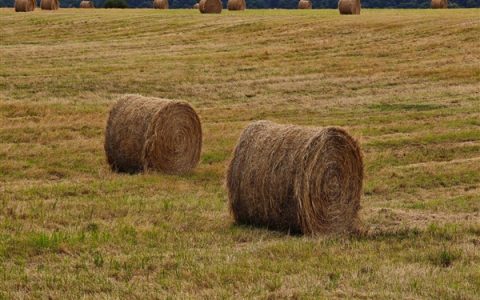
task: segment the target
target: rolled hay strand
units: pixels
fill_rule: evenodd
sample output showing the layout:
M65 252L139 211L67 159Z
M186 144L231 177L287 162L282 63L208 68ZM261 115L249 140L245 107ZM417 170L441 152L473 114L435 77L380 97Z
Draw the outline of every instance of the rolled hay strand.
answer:
M312 2L309 0L300 0L298 4L298 9L312 9Z
M358 15L360 14L361 6L360 0L339 0L338 5L338 7L340 14L347 14Z
M28 12L32 11L36 8L36 4L35 0L15 0L15 5L14 3L15 8L15 12Z
M202 14L207 13L214 13L218 14L221 13L223 6L222 8L222 4L221 0L201 0L199 3L199 9Z
M227 9L230 10L234 11L237 10L245 10L246 8L246 1L244 0L229 0L227 4Z
M363 178L363 159L358 143L345 131L336 127L318 128L307 128L289 125L280 125L267 121L258 121L251 124L243 131L234 152L233 158L228 166L226 178L230 210L236 223L267 227L271 229L306 234L347 232L356 230Z
M448 0L432 0L431 3L431 8L436 9L441 9L448 8Z
M114 171L132 173L150 170L160 171L169 174L184 174L190 172L199 162L202 143L202 131L199 117L191 106L184 102L156 98L144 97L137 95L125 95L118 100L111 110L107 122L104 146L108 162Z
M153 8L158 9L168 9L169 7L169 5L168 0L154 0L153 3Z
M42 10L57 10L59 7L59 0L41 0L41 4L40 5Z
M86 1L84 0L80 2L80 8L95 8L93 1Z

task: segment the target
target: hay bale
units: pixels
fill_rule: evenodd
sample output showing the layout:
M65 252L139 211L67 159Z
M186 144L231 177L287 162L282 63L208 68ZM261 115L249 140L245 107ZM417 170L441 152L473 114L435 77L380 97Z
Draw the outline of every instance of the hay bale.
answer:
M228 0L227 6L228 10L233 10L231 11L238 10L245 10L246 8L246 1L244 0Z
M95 8L93 1L83 0L80 3L80 8Z
M168 0L154 0L153 3L153 8L158 9L168 9L169 7L169 5Z
M42 10L57 10L59 7L59 0L41 0L41 4L40 5Z
M288 125L280 125L266 121L259 121L251 124L244 130L235 149L233 158L228 166L226 183L228 194L230 210L236 222L257 226L265 226L271 229L307 234L338 232L348 232L356 229L363 178L363 167L362 156L358 143L342 129L331 127L322 129L316 128L306 128Z
M201 13L214 13L218 14L221 13L223 6L222 8L222 4L221 0L201 0L199 3L199 9Z
M195 5L191 8L195 9L199 9L199 3L198 3L194 4Z
M143 97L138 95L125 95L114 105L110 112L106 128L105 141L105 149L108 162L114 171L132 173L149 170L155 170L170 174L184 174L192 170L199 162L202 143L202 133L200 120L193 108L188 103L156 98Z
M309 0L300 0L298 4L298 9L312 9L312 2Z
M36 8L36 4L35 0L15 0L15 4L14 4L16 13L17 12L28 12L32 11Z
M361 6L360 0L339 0L338 4L338 8L340 12L340 14L354 14L356 15L360 14Z
M432 0L431 3L431 8L436 9L443 9L448 8L448 0Z

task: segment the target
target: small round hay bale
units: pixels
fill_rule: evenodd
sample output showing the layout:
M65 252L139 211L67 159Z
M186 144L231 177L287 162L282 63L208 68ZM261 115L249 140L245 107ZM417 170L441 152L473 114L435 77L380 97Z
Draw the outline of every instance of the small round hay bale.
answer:
M309 0L300 0L298 4L298 9L312 9L312 2Z
M80 3L80 8L95 8L93 1L83 0Z
M244 0L228 0L227 7L228 10L233 10L231 11L240 10L245 10L246 8L246 1Z
M195 9L199 9L199 3L195 3L197 4L194 4L192 8Z
M42 10L57 10L59 7L59 0L41 0L41 4L40 5Z
M199 3L199 9L202 14L204 13L208 13L217 14L221 13L223 7L222 4L221 0L201 0Z
M443 9L448 8L448 0L432 0L431 3L431 8L434 9Z
M15 12L28 12L32 11L36 8L36 4L35 0L15 0L15 5L14 3L15 8Z
M169 8L169 4L168 0L154 0L153 3L153 8L158 9L167 9Z
M137 95L125 95L114 105L110 112L106 128L105 141L105 149L108 162L114 171L132 173L150 170L160 171L169 174L184 174L190 172L199 162L202 143L202 133L200 119L192 107L184 102L156 98L144 97Z
M339 0L338 4L338 8L340 12L340 14L345 14L358 15L360 14L361 6L360 0Z
M265 226L271 229L305 234L350 232L357 229L363 178L363 160L359 145L346 131L335 127L319 128L307 128L289 125L280 125L267 121L258 121L249 125L242 133L227 171L226 180L230 210L237 223L259 226Z

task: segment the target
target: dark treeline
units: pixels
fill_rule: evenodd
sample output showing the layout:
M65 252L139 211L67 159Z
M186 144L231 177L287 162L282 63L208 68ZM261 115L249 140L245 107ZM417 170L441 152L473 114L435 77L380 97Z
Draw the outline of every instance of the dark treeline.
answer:
M430 0L362 0L362 8L426 8L430 7ZM298 0L247 0L247 8L296 8L297 6ZM449 0L449 7L454 8L467 8L480 7L480 0ZM195 0L169 0L170 8L191 8L197 1ZM336 8L337 6L338 0L313 0L313 8ZM127 0L129 7L134 8L148 8L152 7L152 0ZM61 7L78 7L81 0L60 0L61 4ZM0 7L12 7L15 0L0 0ZM93 0L96 7L103 7L106 0ZM227 0L222 0L226 7Z

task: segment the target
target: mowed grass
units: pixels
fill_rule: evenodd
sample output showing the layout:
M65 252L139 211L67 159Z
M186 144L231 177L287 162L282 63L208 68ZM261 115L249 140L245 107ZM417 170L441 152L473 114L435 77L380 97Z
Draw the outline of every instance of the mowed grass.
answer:
M480 281L480 10L362 10L362 16L340 16L336 10L251 10L240 13L224 12L220 15L201 15L195 10L93 10L61 9L55 12L14 13L12 9L0 9L0 298L276 298L479 299ZM367 233L359 236L304 237L234 225L229 214L223 181L225 169L239 134L249 122L260 119L310 126L341 126L358 138L364 151L366 173L361 215ZM186 100L196 108L203 122L204 142L201 164L191 175L182 176L113 174L108 167L103 152L103 136L108 110L119 95L126 93Z

